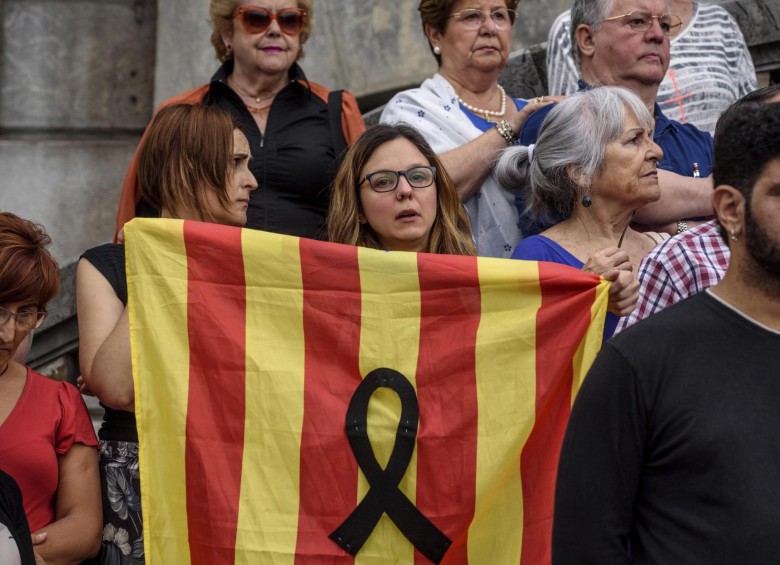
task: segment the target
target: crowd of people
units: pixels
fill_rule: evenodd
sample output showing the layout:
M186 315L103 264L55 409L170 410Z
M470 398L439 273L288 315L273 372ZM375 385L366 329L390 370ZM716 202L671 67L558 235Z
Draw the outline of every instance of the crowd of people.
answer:
M220 66L209 83L165 101L147 127L121 187L114 242L84 251L77 269L80 391L97 397L106 410L97 437L77 387L45 378L23 364L31 333L40 326L59 287L59 272L42 225L0 211L0 545L0 564L144 563L144 551L123 227L134 216L174 218L249 228L395 252L417 252L557 262L611 281L602 349L574 404L561 455L553 527L553 563L774 563L780 544L773 532L780 518L780 443L777 376L780 347L780 100L780 84L759 89L742 33L724 9L694 0L578 0L552 24L547 51L549 94L530 101L509 97L497 80L509 60L511 27L519 21L518 0L419 0L420 23L439 70L419 87L398 93L385 106L378 125L366 129L355 98L345 90L330 90L307 79L299 63L313 28L313 0L211 0L212 42Z

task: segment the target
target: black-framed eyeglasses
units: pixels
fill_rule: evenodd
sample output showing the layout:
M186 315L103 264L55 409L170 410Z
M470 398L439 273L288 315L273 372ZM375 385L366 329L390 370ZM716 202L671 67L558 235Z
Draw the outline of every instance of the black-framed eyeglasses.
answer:
M417 189L425 188L432 185L436 176L436 166L419 166L400 171L382 170L365 175L358 186L359 188L366 181L368 181L370 188L376 192L380 193L391 192L397 187L400 177L404 176L411 187Z
M3 307L0 307L0 327L5 325L10 320L14 317L16 330L17 329L25 331L33 329L38 326L46 315L46 312L42 310L24 310L15 313Z
M245 31L250 34L256 34L265 32L270 26L273 21L276 20L282 32L290 36L294 36L299 34L307 18L307 13L300 9L285 9L281 10L277 13L273 13L264 8L255 6L243 6L235 9L231 16L233 18L239 18Z
M510 28L513 24L515 20L515 11L507 8L500 8L489 12L476 9L466 9L448 16L454 18L466 28L472 30L479 29L485 22L488 16L491 18L496 28L500 30L504 30Z
M682 23L681 19L677 16L670 14L653 15L647 11L636 10L630 13L614 16L607 18L602 21L611 21L624 18L624 25L628 25L633 31L640 32L647 32L652 26L653 20L657 20L665 36L673 36L679 33Z

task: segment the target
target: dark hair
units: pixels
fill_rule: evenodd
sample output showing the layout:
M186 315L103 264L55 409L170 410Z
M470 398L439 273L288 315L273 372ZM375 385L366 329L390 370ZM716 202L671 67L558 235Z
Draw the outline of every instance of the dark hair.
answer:
M459 0L420 0L418 8L421 18L424 33L425 33L426 24L440 33L444 34L454 6ZM514 11L521 0L505 0L506 7ZM433 46L429 44L429 47L434 55L439 66L441 65L441 56L433 53ZM514 23L514 17L510 20Z
M743 107L748 104L763 103L769 102L771 98L780 94L780 84L774 84L769 86L758 89L747 94L730 105L720 116L716 125L716 131L723 119L731 113L740 112Z
M177 209L184 209L196 212L203 221L213 221L213 215L205 204L207 191L214 191L223 207L228 207L227 181L231 170L231 156L233 144L233 130L238 127L230 114L218 108L204 105L176 104L161 109L152 120L139 150L138 165L138 179L143 199L158 210L165 208L172 212Z
M419 132L407 123L391 124L378 124L367 129L356 141L346 155L333 184L328 219L328 239L333 242L382 249L378 236L369 224L361 224L359 219L360 209L358 190L360 175L366 164L376 150L384 144L399 138L404 138L411 142L436 169L437 213L430 232L428 253L475 255L476 251L472 238L469 219L458 197L454 184L437 155Z
M44 310L48 302L56 296L59 290L60 276L58 265L47 248L52 241L42 226L33 222L23 219L9 212L0 212L0 304L7 304L17 302L34 302L38 308Z
M714 155L713 176L714 186L726 185L733 186L745 196L746 201L750 202L753 187L769 162L780 157L780 109L776 104L756 103L744 103L737 101L719 119L714 139Z

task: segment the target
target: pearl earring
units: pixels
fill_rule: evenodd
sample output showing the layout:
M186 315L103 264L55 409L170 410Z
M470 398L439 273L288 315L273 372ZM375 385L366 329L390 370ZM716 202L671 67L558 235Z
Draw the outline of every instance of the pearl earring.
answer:
M731 234L731 240L735 242L736 242L739 240L737 236L736 235L736 230L733 228L732 227Z
M436 55L440 55L441 53L441 48L438 46L434 46L433 49L433 53Z

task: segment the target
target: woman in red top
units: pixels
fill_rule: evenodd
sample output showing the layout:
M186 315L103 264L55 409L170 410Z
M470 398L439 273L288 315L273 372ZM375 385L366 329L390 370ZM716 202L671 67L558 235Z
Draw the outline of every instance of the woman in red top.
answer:
M51 380L31 370L12 358L30 332L42 323L46 305L59 290L59 269L46 248L50 241L41 227L9 213L0 213L0 468L16 480L23 494L24 506L37 553L49 564L76 564L96 554L99 548L102 517L95 434L85 405L77 389L68 383Z

